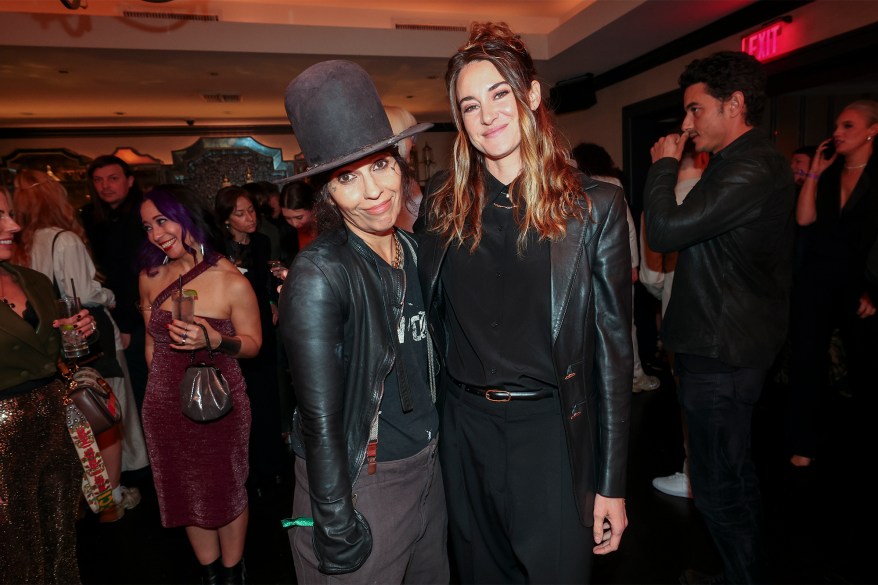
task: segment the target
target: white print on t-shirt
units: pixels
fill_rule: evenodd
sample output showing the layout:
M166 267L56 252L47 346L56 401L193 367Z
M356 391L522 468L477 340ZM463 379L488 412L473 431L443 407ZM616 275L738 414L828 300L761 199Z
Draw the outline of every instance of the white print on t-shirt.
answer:
M398 340L400 344L405 343L405 332L407 328L411 334L411 340L415 342L421 341L426 338L427 332L427 324L425 311L420 311L408 319L408 324L404 318L400 320L397 330Z

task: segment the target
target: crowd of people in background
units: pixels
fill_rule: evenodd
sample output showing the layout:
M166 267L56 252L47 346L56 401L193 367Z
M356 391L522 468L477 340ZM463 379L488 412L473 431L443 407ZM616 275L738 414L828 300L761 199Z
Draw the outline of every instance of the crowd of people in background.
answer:
M822 456L821 403L833 380L844 377L844 395L865 401L878 348L878 168L874 146L878 128L878 102L860 99L843 107L830 139L781 154L759 127L766 104L766 70L749 54L725 51L690 63L680 77L684 114L681 131L657 139L637 218L621 171L598 143L568 147L552 118L526 46L504 23L475 23L468 40L449 61L446 82L456 134L448 170L421 184L412 172L410 153L418 134L428 129L404 109L383 106L368 72L348 61L324 61L305 70L287 88L286 107L308 169L280 182L257 181L204 194L175 183L141 189L130 165L113 155L99 156L88 167L91 200L76 211L61 184L40 170L20 169L10 192L0 187L0 525L0 583L76 582L75 533L82 470L63 421L57 326L71 326L94 338L95 367L118 398L122 422L96 438L110 478L113 504L100 512L100 522L117 522L141 500L137 487L122 485L123 472L145 472L155 485L163 527L184 527L205 583L243 583L249 499L280 482L293 452L295 477L290 543L299 582L398 583L589 582L593 557L617 550L628 522L625 484L632 394L659 389L653 355L660 351L677 387L684 437L681 471L652 481L661 493L693 499L723 563L721 576L683 572L682 582L758 583L767 580L761 492L750 450L753 412L767 378L781 369L789 388L785 424L790 473L806 473ZM181 413L178 389L188 364L215 363L227 380L234 409L217 421L198 424ZM643 348L632 314L636 295L651 299L660 333ZM84 311L59 320L52 299L76 294ZM194 297L194 317L175 313L175 294Z

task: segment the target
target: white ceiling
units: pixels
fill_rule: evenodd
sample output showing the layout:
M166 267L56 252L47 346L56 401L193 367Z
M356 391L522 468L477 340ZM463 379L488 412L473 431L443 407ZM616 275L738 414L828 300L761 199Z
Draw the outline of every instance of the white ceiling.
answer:
M145 0L81 0L83 7L71 11L58 0L1 0L0 5L0 128L174 126L192 121L199 126L286 124L282 93L289 81L309 65L330 58L346 58L360 63L372 76L385 104L408 108L420 121L449 122L443 78L448 57L467 39L466 29L471 21L503 20L524 37L547 85L587 73L600 75L757 1L751 0L172 0L164 2ZM207 102L205 93L227 100L239 95L240 101ZM412 30L409 25L425 25L430 30Z

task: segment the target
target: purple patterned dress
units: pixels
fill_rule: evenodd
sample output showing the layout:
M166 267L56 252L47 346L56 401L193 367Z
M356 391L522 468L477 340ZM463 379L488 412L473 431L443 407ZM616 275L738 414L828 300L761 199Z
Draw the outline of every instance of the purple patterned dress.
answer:
M154 337L154 350L142 412L142 420L159 503L162 523L164 527L191 526L213 529L226 525L240 515L247 505L246 481L248 474L248 452L251 416L245 383L236 359L220 353L213 353L213 361L227 379L232 395L233 409L221 419L206 423L194 422L182 414L179 395L179 384L192 353L172 349L167 326L172 320L171 312L158 308L179 285L176 281L154 300L147 332ZM212 327L227 337L236 334L230 320L206 318ZM214 264L218 257L214 256L199 264L183 277L184 284ZM195 361L209 361L206 350L196 352Z

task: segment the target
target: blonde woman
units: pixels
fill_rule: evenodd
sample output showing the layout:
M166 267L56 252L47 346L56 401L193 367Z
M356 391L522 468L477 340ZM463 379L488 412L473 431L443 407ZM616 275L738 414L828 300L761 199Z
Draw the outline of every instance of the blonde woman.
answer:
M146 448L118 329L107 310L115 305L115 294L97 281L95 267L86 244L86 236L63 186L44 172L24 168L15 176L14 204L22 230L18 235L19 245L14 256L15 262L43 273L56 284L60 295L74 296L73 286L83 306L92 309L98 323L105 323L104 339L98 339L105 356L92 364L104 377L114 390L123 413L123 424L97 437L113 488L114 507L100 513L101 522L119 521L126 509L134 508L140 501L139 489L121 486L121 471L144 468L148 463Z

